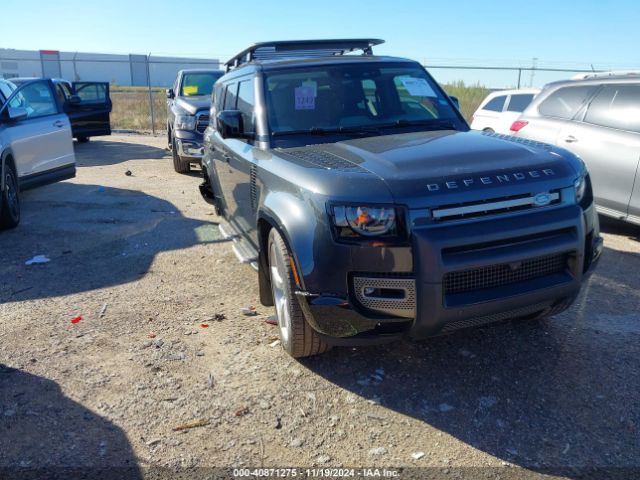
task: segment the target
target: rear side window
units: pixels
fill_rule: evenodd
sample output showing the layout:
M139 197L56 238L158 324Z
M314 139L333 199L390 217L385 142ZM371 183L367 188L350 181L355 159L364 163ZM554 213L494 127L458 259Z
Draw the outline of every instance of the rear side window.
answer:
M243 123L245 133L251 134L255 133L255 124L254 105L255 105L253 80L247 80L239 82L238 94L237 109L241 112Z
M105 83L86 83L78 82L75 83L76 93L84 103L106 103L108 96Z
M506 97L507 96L501 95L495 97L488 102L482 109L491 111L500 112L502 111L505 103Z
M532 94L514 94L516 95L511 95L509 103L506 110L512 112L523 112L533 99L534 95Z
M227 86L224 106L224 110L236 110L236 103L238 83L232 83Z
M636 132L640 133L640 85L612 85L604 86L591 103L584 118L585 122L597 125Z
M581 86L577 87L566 87L558 89L542 102L538 108L540 114L544 116L554 117L564 119L571 119L594 91L595 86Z

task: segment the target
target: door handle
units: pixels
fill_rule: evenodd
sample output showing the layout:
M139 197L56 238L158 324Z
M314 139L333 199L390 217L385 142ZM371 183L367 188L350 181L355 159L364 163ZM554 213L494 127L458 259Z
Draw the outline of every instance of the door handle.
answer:
M61 121L62 120L58 120L54 122L53 125L54 126L58 128L61 128L65 126L65 122Z
M578 141L578 139L572 135L569 135L563 140L567 143L574 143Z

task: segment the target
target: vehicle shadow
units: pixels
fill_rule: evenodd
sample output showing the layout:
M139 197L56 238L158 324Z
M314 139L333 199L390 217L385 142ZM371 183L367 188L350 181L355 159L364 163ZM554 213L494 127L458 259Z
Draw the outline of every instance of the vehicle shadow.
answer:
M121 163L134 159L138 160L161 159L168 157L170 153L167 149L151 146L146 144L122 141L108 140L93 140L85 144L74 143L74 150L76 155L77 167L88 167L110 165Z
M2 417L0 424L0 477L4 479L104 478L139 479L143 478L135 455L124 431L114 424L65 396L58 384L51 380L0 364L0 405Z
M303 360L304 365L333 383L362 397L374 400L384 407L421 421L499 459L539 472L583 478L584 468L640 467L638 449L640 410L637 394L640 388L640 279L637 274L638 266L631 263L619 252L607 249L597 272L589 279L573 308L555 317L539 321L516 321L467 330L418 342L403 341L385 346L355 349L337 348L325 355ZM415 438L416 450L429 451L436 440ZM595 478L611 478L605 474Z
M147 274L154 259L159 253L184 249L195 245L224 242L215 223L185 218L171 202L138 191L63 182L24 192L22 204L22 218L19 228L0 234L0 278L12 280L0 283L0 303L59 296L132 282ZM25 266L25 262L37 255L46 255L50 261L44 265Z
M599 217L601 232L619 235L640 242L640 226L627 222L600 215Z

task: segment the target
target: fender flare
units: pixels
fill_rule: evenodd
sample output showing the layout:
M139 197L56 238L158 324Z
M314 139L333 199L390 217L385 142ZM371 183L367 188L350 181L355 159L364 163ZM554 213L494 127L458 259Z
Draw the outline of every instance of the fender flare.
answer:
M301 284L299 288L304 289L304 277L315 269L315 259L314 250L317 221L317 214L309 204L299 197L287 192L276 192L267 194L258 212L258 220L262 219L278 229L291 253L299 275Z

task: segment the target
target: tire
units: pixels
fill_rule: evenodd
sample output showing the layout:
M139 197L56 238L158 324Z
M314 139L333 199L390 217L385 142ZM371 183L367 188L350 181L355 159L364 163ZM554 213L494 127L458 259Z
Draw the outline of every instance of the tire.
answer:
M483 129L483 132L490 133L495 133L495 132L492 128L486 127L488 128Z
M290 252L281 236L275 228L270 230L268 240L268 251L269 273L281 344L287 353L295 358L307 357L325 352L331 347L313 330L304 317L302 310L294 294L295 284L290 259Z
M0 229L9 229L14 228L20 223L20 197L17 176L15 171L12 165L7 165L5 171L5 189L0 198Z
M77 137L77 142L80 143L85 143L89 142L89 137L83 136L79 136L81 137Z
M184 174L185 173L189 173L190 169L190 164L182 160L178 154L176 141L172 136L171 147L173 160L174 170L178 173Z

